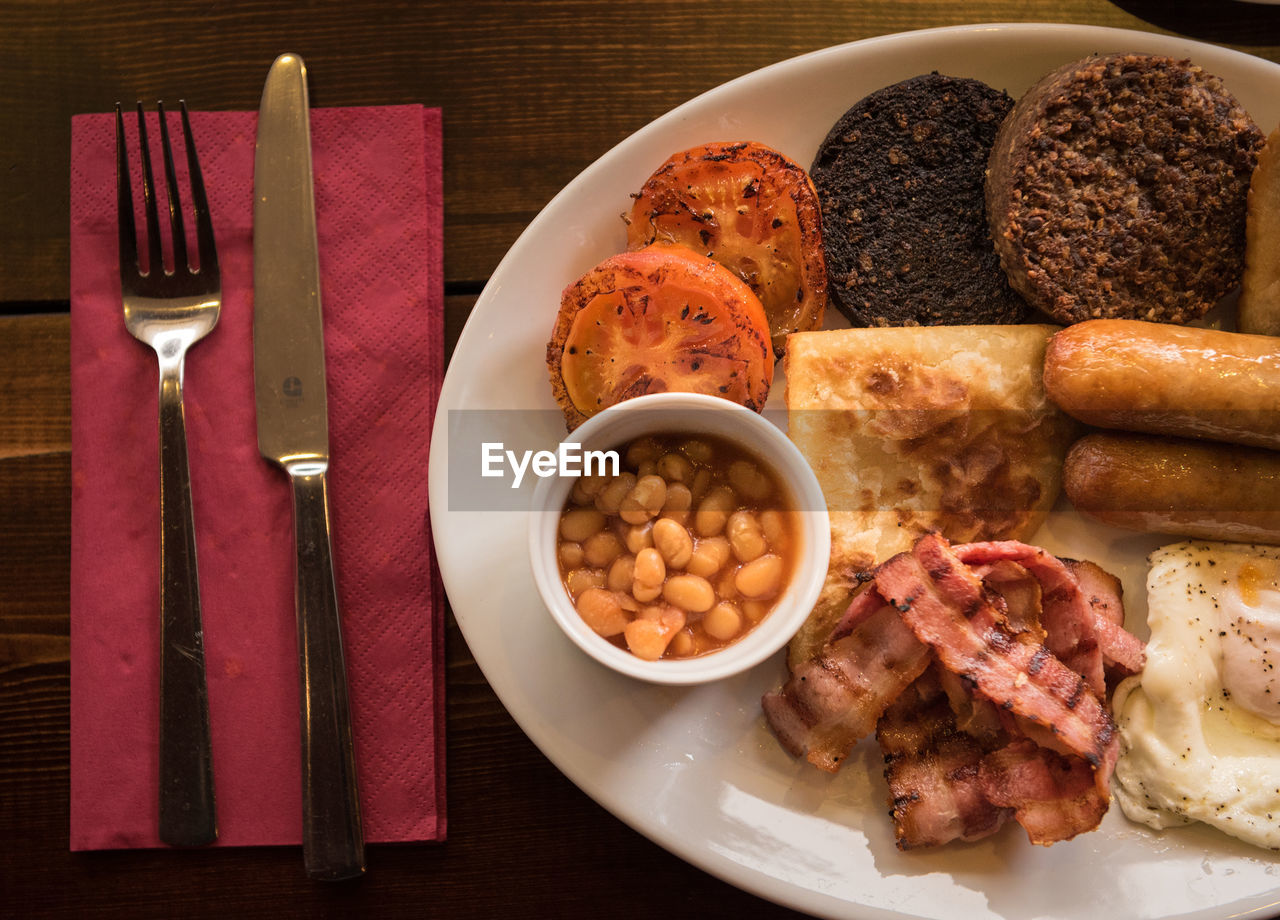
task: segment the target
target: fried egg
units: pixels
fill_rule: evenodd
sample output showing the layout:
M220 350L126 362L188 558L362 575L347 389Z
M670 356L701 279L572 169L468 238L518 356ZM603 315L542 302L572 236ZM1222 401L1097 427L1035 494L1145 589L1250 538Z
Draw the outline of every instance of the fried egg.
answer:
M1280 547L1193 541L1163 547L1151 554L1147 583L1150 635L1144 672L1123 682L1114 695L1114 713L1122 736L1122 752L1115 771L1115 795L1125 814L1133 820L1158 829L1199 820L1254 845L1280 849L1280 620Z

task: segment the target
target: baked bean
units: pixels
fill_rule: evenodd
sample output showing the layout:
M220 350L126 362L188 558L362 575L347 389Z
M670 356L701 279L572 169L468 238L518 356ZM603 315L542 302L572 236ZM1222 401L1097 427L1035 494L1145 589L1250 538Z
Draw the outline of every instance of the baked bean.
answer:
M628 648L636 657L646 660L655 661L661 658L677 631L668 628L661 620L635 619L625 625L623 633Z
M663 451L657 440L652 437L645 437L632 442L627 448L624 455L624 461L630 469L637 469L644 461L656 461Z
M636 556L633 573L634 581L638 584L649 586L661 585L666 576L666 568L664 560L658 550L652 546L641 550Z
M696 642L690 629L684 628L674 636L668 646L668 650L671 656L677 658L689 657L696 651Z
M695 530L699 536L715 536L722 532L735 505L735 496L731 489L724 487L719 487L710 492L700 503L695 514Z
M587 564L595 568L606 568L623 553L624 549L622 542L614 532L607 530L602 530L586 540L583 544L584 559Z
M600 570L585 568L578 568L569 572L566 578L566 586L572 596L576 598L584 591L592 587L603 587L605 583L605 573Z
M663 587L662 596L669 603L686 611L700 613L708 610L714 605L716 598L715 591L707 580L695 575L676 575L667 579Z
M762 531L771 548L777 551L786 550L788 543L788 533L787 524L783 513L775 509L766 509L760 513L759 518Z
M731 556L731 548L727 539L721 536L714 536L696 539L690 559L685 567L687 572L706 578L710 578L722 569Z
M609 481L595 497L594 504L598 511L607 515L617 514L623 500L636 484L636 478L634 474L629 472L623 472Z
M718 573L715 577L715 591L718 598L729 600L737 598L739 594L736 584L737 569L731 566Z
M620 504L619 513L623 520L633 525L642 524L658 516L666 499L667 487L666 482L658 475L645 475L639 479Z
M576 483L558 525L557 556L564 583L579 613L592 629L642 658L683 658L710 653L738 639L769 614L786 581L797 528L794 511L777 506L786 493L772 473L740 445L714 436L646 436L621 447L626 471L616 476L585 476Z
M583 552L581 544L574 542L561 542L558 547L558 559L562 570L570 570L581 566L583 562Z
M641 525L627 525L623 535L624 544L629 552L634 555L639 553L640 551L653 545L652 532L653 523L647 522Z
M756 599L772 597L781 586L783 573L783 558L773 554L766 554L742 566L738 571L735 578L735 586L745 596Z
M657 474L661 476L669 483L677 482L682 483L691 481L694 473L693 465L688 458L678 453L666 453L657 461L656 470Z
M624 554L615 559L609 568L606 577L606 586L611 590L617 592L626 592L630 591L634 578L635 556Z
M667 627L677 632L685 628L687 621L687 617L686 612L676 607L668 606L662 609L660 617L660 621Z
M694 505L700 503L710 490L713 483L713 477L711 471L705 467L699 469L695 472L693 480L690 484L690 488Z
M737 492L752 501L759 502L769 497L774 489L770 477L758 468L754 463L744 460L738 460L731 463L728 472L729 481Z
M714 638L724 641L734 638L741 631L743 624L743 615L734 604L722 601L707 611L702 620L702 624L705 631Z
M648 585L637 582L633 582L631 593L634 598L641 604L647 604L658 599L661 595L663 589L661 584L652 585Z
M681 452L690 460L695 463L705 465L710 463L714 456L712 447L708 442L694 439L683 442L680 446Z
M677 482L668 485L667 493L660 516L673 520L682 525L687 524L693 504L692 493L687 485Z
M608 477L601 474L592 474L580 477L575 483L571 495L573 503L580 505L590 505L594 498L608 481Z
M589 508L579 508L564 513L561 517L559 525L559 533L564 540L579 543L583 542L603 529L606 522L605 515L597 510Z
M612 592L598 587L593 587L584 591L575 604L577 612L592 630L605 637L615 636L623 632L628 624L629 619Z
M755 515L748 511L738 511L729 516L726 526L726 534L735 557L741 562L749 562L764 554L768 548L764 534Z
M685 527L673 520L664 517L653 524L653 538L654 546L660 553L668 568L681 569L686 567L692 557L694 545L691 537Z

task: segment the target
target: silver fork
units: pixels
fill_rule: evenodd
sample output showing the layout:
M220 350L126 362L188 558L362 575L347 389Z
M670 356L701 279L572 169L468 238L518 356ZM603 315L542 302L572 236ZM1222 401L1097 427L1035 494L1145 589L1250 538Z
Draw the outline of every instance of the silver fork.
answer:
M164 270L159 220L142 102L137 105L147 243L147 271L140 265L123 117L119 103L116 107L118 217L124 321L129 333L155 350L159 361L161 660L159 766L159 837L167 844L192 847L213 842L217 834L207 690L182 388L186 349L214 329L220 313L220 279L211 220L185 102L180 104L187 156L199 267L191 269L168 129L162 102L158 104L168 204L173 271Z

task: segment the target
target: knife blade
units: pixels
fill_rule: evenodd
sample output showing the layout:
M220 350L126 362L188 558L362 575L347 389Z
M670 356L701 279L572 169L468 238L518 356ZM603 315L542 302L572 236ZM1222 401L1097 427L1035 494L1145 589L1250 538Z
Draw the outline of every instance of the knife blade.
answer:
M329 460L326 382L318 251L313 188L307 79L304 62L295 54L283 54L272 64L263 90L256 138L254 192L254 378L259 448L263 456L283 468L292 483L302 747L303 838L305 871L313 878L338 880L363 875L365 864L352 730L329 526L327 483Z

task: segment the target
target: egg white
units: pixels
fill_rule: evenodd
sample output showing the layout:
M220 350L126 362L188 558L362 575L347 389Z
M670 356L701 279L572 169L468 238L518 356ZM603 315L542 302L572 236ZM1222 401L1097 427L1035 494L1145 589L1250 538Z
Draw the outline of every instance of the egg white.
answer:
M1199 820L1259 847L1280 848L1280 618L1280 547L1193 541L1163 547L1151 554L1147 583L1150 635L1144 672L1121 683L1112 704L1123 743L1115 774L1115 796L1127 817L1157 829Z

